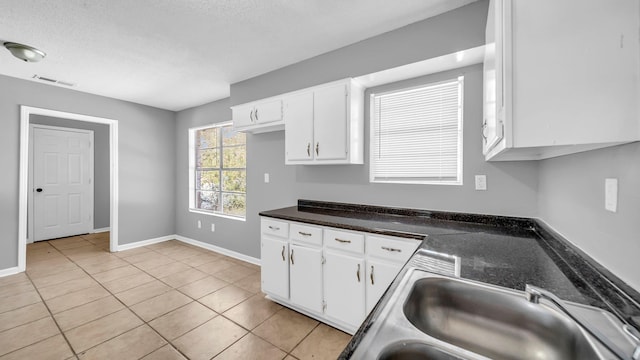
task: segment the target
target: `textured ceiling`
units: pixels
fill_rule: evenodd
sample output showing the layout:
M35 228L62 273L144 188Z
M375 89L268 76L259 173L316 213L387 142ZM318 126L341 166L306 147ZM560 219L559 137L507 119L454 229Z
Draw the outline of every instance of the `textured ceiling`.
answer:
M1 0L0 5L0 40L28 44L46 52L47 56L41 63L25 63L13 58L7 50L0 50L0 74L31 80L34 74L76 84L72 89L175 111L199 105L229 96L229 84L256 76L459 7L475 0L134 0Z

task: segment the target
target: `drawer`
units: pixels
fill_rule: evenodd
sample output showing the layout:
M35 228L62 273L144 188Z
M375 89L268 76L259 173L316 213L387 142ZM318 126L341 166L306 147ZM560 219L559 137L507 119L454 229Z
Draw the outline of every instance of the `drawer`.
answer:
M306 225L295 223L290 223L290 239L320 246L322 245L322 228Z
M287 238L289 233L289 224L286 222L274 220L266 218L261 218L261 230L262 234L266 234L284 238Z
M329 229L326 229L324 233L324 243L327 247L356 253L364 253L364 234L352 232L341 231Z
M420 244L421 242L417 240L398 238L386 237L374 235L366 235L366 251L368 255L403 263L405 263L411 256Z

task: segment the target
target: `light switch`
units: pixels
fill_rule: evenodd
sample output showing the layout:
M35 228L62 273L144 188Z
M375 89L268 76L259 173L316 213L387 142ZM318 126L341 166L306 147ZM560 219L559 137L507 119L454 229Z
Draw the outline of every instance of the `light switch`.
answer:
M269 183L270 181L270 177L269 173L264 173L264 183Z
M215 225L213 222L211 225L211 232L215 232Z
M202 225L201 222L201 220L198 220L197 223L197 227L200 229Z
M618 178L606 178L605 181L605 209L612 212L617 212L618 188Z
M480 190L484 191L487 190L487 180L486 175L476 175L475 178L475 190Z

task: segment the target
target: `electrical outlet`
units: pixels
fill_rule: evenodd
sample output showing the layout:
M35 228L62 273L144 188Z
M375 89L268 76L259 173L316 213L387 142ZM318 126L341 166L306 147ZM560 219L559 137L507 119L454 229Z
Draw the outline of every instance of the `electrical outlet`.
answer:
M215 225L213 222L211 225L211 232L215 232Z
M269 183L270 181L270 174L268 173L264 173L264 183Z
M605 209L612 212L617 212L618 190L618 178L606 178L605 181Z
M476 175L475 178L475 190L480 190L484 191L487 190L487 179L486 175Z
M198 220L197 223L198 230L199 229L203 226L202 225L201 220Z

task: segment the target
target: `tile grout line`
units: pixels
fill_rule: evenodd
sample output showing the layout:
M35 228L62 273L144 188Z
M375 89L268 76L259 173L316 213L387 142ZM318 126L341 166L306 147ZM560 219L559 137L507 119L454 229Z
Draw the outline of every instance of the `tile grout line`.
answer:
M190 359L172 344L170 340L166 338L156 331L156 329L151 326L128 306L121 301L117 296L108 289L101 283L85 270L82 266L78 265L75 261L67 257L71 261L78 266L89 276L114 298L124 306L128 310L135 316L142 321L142 324L97 344L87 349L82 352L83 353L116 338L116 337L145 325L149 328L167 343L156 349L154 349L150 352L141 356L137 359L141 359L150 354L163 347L168 344L172 347L179 353L186 358ZM118 258L128 263L138 269L144 272L144 271L133 264L119 257ZM109 251L104 251L109 254L114 254ZM147 249L154 252L156 252L152 249ZM149 274L151 276L156 279L153 275Z

